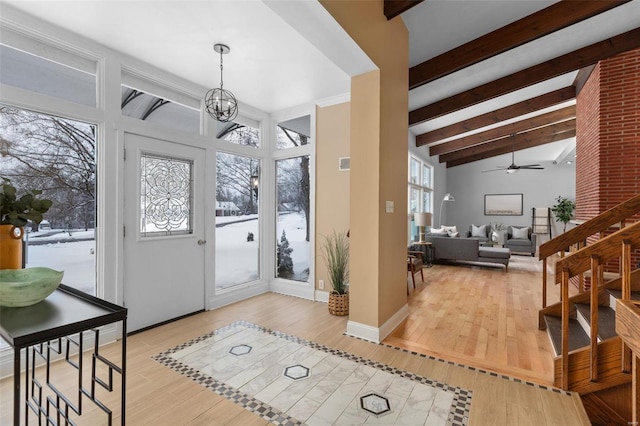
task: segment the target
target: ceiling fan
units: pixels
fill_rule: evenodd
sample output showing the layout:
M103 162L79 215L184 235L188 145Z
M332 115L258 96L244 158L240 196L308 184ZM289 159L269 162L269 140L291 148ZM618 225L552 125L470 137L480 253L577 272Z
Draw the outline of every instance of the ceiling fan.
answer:
M545 169L539 164L519 165L521 166L517 165L516 166L514 158L515 148L512 151L512 161L511 165L507 166L498 166L498 168L484 171L482 172L502 171L506 171L507 174L515 173L522 169L531 170L541 170Z

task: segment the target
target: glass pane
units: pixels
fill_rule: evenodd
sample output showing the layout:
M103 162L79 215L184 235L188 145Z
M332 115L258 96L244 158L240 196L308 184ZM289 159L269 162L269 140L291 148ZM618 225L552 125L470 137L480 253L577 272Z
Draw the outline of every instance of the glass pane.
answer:
M200 114L198 110L148 94L143 92L123 85L121 89L121 111L122 115L161 125L162 126L195 134L199 134L200 130Z
M422 186L430 188L431 186L431 168L428 166L423 164L422 169Z
M12 48L5 45L0 45L0 61L2 68L0 75L0 83L31 91L49 96L92 107L96 107L96 75L63 65L59 63Z
M278 123L276 127L276 149L282 149L296 147L309 144L311 141L310 117L309 115Z
M260 160L247 157L218 152L216 160L217 171L216 202L216 250L215 254L216 264L215 272L216 278L216 291L259 279L259 217L258 213L259 197L259 178Z
M411 213L418 212L419 210L420 196L420 192L417 188L410 187L409 192L409 212Z
M76 121L6 106L0 104L0 168L2 177L8 178L21 195L25 190L38 189L44 190L40 197L54 201L52 206L44 215L45 219L39 225L32 223L25 228L26 252L26 267L44 266L64 271L63 283L95 296L96 278L95 260L97 247L95 241L96 201L96 126Z
M302 156L289 159L276 161L276 204L277 208L276 231L276 277L298 281L307 282L309 277L310 192L309 156Z
M420 182L420 162L413 158L411 158L410 161L410 171L409 179L410 183L417 184L421 183Z
M192 185L193 181L192 174L193 165L192 161L156 156L152 154L142 154L141 159L141 237L151 237L190 234L193 232L192 226Z
M260 129L247 126L237 123L226 123L216 122L217 127L216 132L216 137L235 144L257 148L260 148Z
M422 204L421 211L424 212L431 212L431 194L429 191L423 190L422 193Z
M410 241L418 241L419 237L418 232L418 228L415 224L415 222L413 219L413 215L410 215L409 226L409 235Z

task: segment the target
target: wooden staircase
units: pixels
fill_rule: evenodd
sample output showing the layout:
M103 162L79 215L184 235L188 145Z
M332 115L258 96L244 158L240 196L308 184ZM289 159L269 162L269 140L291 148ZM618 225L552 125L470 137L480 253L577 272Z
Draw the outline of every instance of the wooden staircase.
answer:
M640 211L640 194L540 246L539 256L543 263L543 308L539 313L539 327L548 331L555 352L554 365L554 386L580 394L586 410L594 424L626 424L638 420L637 403L637 385L632 385L633 380L631 360L636 357L616 332L616 306L621 301L640 300L640 265L632 261L632 253L640 248L640 221L631 221ZM560 285L561 302L546 307L547 269L547 258L560 252L560 258L555 265L554 283ZM619 266L618 273L604 273L605 265L616 260ZM576 285L579 293L569 298L569 285ZM590 282L589 288L584 288L587 277Z

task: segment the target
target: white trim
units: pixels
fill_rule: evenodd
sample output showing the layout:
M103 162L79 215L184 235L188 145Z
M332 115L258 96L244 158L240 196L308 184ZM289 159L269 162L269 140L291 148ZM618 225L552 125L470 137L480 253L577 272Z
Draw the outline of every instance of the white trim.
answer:
M265 293L269 291L267 284L268 283L262 282L255 285L245 286L244 288L240 288L227 292L221 294L219 293L207 298L205 309L212 310L243 300Z
M384 340L384 339L408 317L409 313L409 309L408 304L405 304L380 327L380 341Z
M347 324L346 334L355 337L359 338L376 343L380 343L379 334L379 329L375 327L349 320Z
M348 320L346 334L351 336L378 343L382 341L403 321L408 317L409 311L408 304L405 304L381 326L377 328L369 325L358 323L354 321Z
M329 296L329 292L320 290L315 290L315 298L314 296L315 301L326 303L328 303Z
M315 300L314 289L307 283L279 279L275 279L270 282L269 286L269 290L273 292L303 298L309 300Z
M321 108L323 108L340 104L350 102L350 92L342 94L333 96L316 101L316 105Z

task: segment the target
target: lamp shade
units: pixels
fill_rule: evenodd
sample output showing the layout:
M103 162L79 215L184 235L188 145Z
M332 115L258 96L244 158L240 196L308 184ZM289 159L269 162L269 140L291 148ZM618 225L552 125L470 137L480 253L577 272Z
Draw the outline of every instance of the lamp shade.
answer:
M455 201L454 197L450 193L446 193L443 199L443 201Z
M414 217L415 225L418 226L431 226L432 214L427 212L422 212L418 213L414 213Z

